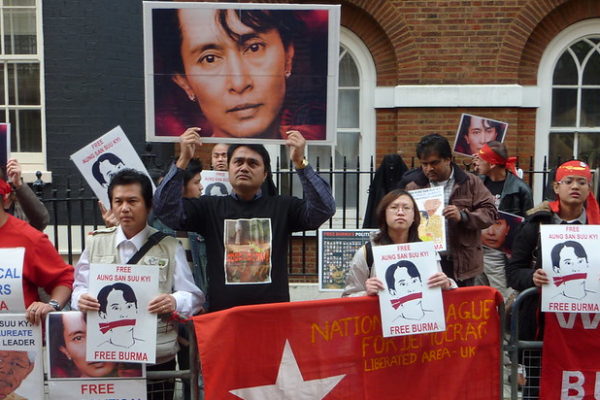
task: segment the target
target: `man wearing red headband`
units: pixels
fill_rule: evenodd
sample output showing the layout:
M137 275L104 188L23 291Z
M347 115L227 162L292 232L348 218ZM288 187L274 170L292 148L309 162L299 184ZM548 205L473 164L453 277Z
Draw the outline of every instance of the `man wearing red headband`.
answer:
M4 208L12 190L10 185L0 178L0 248L17 248L21 247L25 249L22 273L22 283L24 299L26 310L26 317L31 323L39 324L49 312L60 310L67 302L71 294L71 288L73 281L73 268L64 262L46 235L35 229L27 223L7 213ZM47 303L40 301L38 290L41 286L49 293L51 300Z
M533 200L531 190L527 184L517 177L515 165L516 157L508 157L507 147L501 142L493 141L485 144L474 157L473 163L475 172L479 174L484 184L495 198L496 207L501 211L519 215L524 217L527 210L533 208ZM507 287L505 270L507 257L501 249L505 239L497 236L507 234L510 228L503 219L498 219L495 224L482 231L482 236L484 259L484 272L476 278L475 284L482 285L487 285L495 288L501 292L506 300L513 291Z
M564 163L558 167L553 187L557 199L550 202L545 201L532 210L528 211L528 216L514 242L512 252L512 257L507 266L507 279L509 286L518 291L522 291L530 287L551 284L548 276L541 268L540 240L539 229L540 224L600 224L600 213L598 204L591 190L592 178L590 167L584 162L573 160ZM524 340L541 340L543 331L541 324L543 320L538 306L539 300L537 296L533 296L524 301L520 313L520 326L519 339ZM529 365L528 377L528 383L523 393L524 398L528 395L537 398L537 389L539 385L539 365Z

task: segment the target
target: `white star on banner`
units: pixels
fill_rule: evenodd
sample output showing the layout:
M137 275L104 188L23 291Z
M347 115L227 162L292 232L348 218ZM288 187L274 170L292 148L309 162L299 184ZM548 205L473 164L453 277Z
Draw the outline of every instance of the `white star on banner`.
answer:
M229 392L245 400L322 400L345 376L345 374L327 378L304 381L288 340L286 341L275 385L268 385L244 388L232 390Z

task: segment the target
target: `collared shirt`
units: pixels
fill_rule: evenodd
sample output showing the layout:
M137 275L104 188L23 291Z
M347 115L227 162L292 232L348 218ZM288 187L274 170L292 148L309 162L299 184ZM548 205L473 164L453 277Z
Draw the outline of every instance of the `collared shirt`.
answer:
M180 230L180 223L185 217L183 206L183 199L181 195L183 191L183 176L184 170L179 168L173 163L170 169L157 189L154 195L153 202L153 208L158 218L165 224L173 229ZM304 212L304 218L308 225L319 225L323 214L333 215L335 212L335 201L332 196L330 187L314 170L310 164L306 167L296 171L302 185L305 203ZM261 193L257 193L256 199L263 195ZM236 195L231 195L237 199Z
M573 220L568 221L561 219L557 213L553 213L552 216L552 223L555 224L587 224L587 219L586 212L585 207L579 217Z
M204 293L195 285L192 273L187 262L184 249L179 242L175 254L175 267L173 277L173 292L172 294L176 301L176 311L181 314L190 316L198 312L201 306L205 301ZM150 234L150 229L147 224L144 229L130 239L127 239L120 226L116 227L115 238L115 247L117 248L120 261L124 263L128 261L146 242ZM75 268L75 279L71 301L71 308L78 310L78 301L81 295L88 292L89 280L89 255L87 247L82 253L78 263Z

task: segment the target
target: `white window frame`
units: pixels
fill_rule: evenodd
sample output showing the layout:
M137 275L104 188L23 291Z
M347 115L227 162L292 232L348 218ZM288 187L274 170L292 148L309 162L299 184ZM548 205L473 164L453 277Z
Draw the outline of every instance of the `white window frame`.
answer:
M45 75L44 60L43 23L42 0L35 0L35 5L25 7L28 8L35 8L36 12L36 54L26 55L8 55L2 56L2 61L36 61L39 63L40 85L40 106L28 107L31 109L40 109L41 131L41 152L11 152L11 158L17 158L23 169L23 179L27 182L32 182L36 179L35 172L40 170L43 174L43 180L48 183L52 181L52 177L51 172L47 171L47 162L46 129L45 96ZM6 99L8 99L8 85L5 85ZM27 109L27 106L18 106L19 109ZM0 35L4 35L4 26L2 23L2 31ZM15 6L15 8L25 8L22 6ZM0 111L5 112L5 108ZM9 110L14 107L8 107Z
M548 45L545 50L540 61L538 72L538 85L540 96L540 106L537 113L536 120L535 151L535 169L539 171L543 169L544 156L549 155L549 138L551 123L552 99L552 90L553 76L556 65L563 52L574 43L584 37L589 35L600 34L600 18L595 18L576 23L570 26L557 35ZM534 180L534 199L535 203L541 202L544 190L541 177Z

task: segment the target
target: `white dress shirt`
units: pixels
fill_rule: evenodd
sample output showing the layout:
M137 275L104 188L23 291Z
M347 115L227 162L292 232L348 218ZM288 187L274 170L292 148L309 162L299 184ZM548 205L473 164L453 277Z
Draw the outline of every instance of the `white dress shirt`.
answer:
M205 294L195 285L192 273L187 261L184 249L178 242L175 254L175 265L173 277L173 293L171 293L176 301L176 311L185 316L190 316L199 312L203 303L205 302ZM127 262L146 242L150 234L150 229L147 224L144 229L130 239L127 239L120 226L116 227L115 238L115 245L118 251L118 262ZM71 299L71 307L76 310L78 309L78 301L81 295L88 292L89 278L89 255L87 247L82 253L80 258L75 267L75 278L73 286L73 291Z

